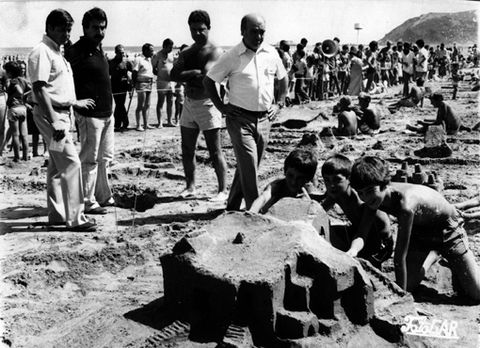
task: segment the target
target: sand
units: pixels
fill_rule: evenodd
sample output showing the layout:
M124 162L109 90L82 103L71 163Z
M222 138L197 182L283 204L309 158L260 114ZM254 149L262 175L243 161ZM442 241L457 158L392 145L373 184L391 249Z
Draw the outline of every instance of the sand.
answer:
M217 191L216 180L204 141L200 138L197 156L197 198L183 200L177 196L185 187L180 149L180 131L178 127L149 130L145 133L132 130L116 134L115 160L111 167L111 181L115 194L125 207L108 207L108 215L96 217L100 229L93 233L76 233L47 230L42 224L46 222L46 194L44 157L36 157L26 163L13 163L9 160L0 167L2 199L0 203L1 323L4 329L2 345L17 347L140 347L161 328L162 274L159 257L170 250L174 243L184 236L197 233L206 222L220 215L226 204L208 201ZM384 114L381 133L373 137L361 135L354 139L340 139L335 142L335 148L318 151L323 162L334 149L353 159L365 153L379 155L389 160L394 168L399 168L402 160L408 160L412 169L414 163L421 163L424 169L437 171L444 181L446 198L453 203L478 195L480 182L480 132L462 132L448 140L454 155L443 159L420 159L413 154L415 150L423 147L423 137L406 130L406 124L419 119L435 118L436 111L427 100L423 109L402 109L392 116L386 108L400 88L393 88L382 94L374 95L373 102ZM426 346L461 347L474 347L479 344L480 320L480 306L465 305L452 291L449 270L438 265L425 283L425 287L415 296L418 310L433 319L457 320L459 338L452 340L433 338L420 339ZM301 129L272 128L270 144L260 170L260 186L264 187L268 182L282 174L283 160L306 131L320 131L322 127L336 125L336 119L331 114L335 99L285 108L279 121L289 118L312 119L322 111L330 117L327 121L320 116ZM462 83L457 100L450 100L451 89L443 88L447 100L464 119L464 124L471 127L478 122L478 92L469 92L467 83ZM465 223L471 247L480 262L480 224L477 219ZM181 334L157 347L215 347L216 343L197 343ZM225 156L228 166L228 183L231 183L235 167L235 157L225 128L222 132ZM127 207L134 192L141 194L137 199L140 212ZM129 114L131 127L135 126L134 109L137 101L134 97ZM393 279L393 265L391 260L383 266L387 276ZM335 220L345 220L340 209L328 213ZM153 96L150 120L155 125L155 111L156 96ZM450 85L447 81L432 84L433 90ZM323 182L320 177L318 190L324 192Z

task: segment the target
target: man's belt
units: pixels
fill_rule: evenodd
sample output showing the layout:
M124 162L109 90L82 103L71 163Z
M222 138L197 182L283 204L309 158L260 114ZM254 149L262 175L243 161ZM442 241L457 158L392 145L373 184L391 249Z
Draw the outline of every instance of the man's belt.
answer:
M59 112L62 111L66 112L64 111L69 111L71 110L71 106L62 106L52 105L52 107L55 111ZM37 103L32 103L34 107L35 106L39 106L39 104Z
M142 83L149 83L153 82L153 78L137 78L137 82Z
M254 111L248 110L232 104L229 104L243 113L249 115L259 118L261 118L267 115L268 113L268 111Z

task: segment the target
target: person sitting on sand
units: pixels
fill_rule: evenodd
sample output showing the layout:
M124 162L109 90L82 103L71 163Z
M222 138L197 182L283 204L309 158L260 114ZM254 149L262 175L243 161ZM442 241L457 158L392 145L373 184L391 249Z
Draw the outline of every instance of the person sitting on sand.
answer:
M416 80L416 86L412 86L409 93L407 97L400 99L399 101L388 106L389 111L393 114L401 108L399 107L416 107L420 104L421 107L423 107L423 101L425 96L427 92L424 86L424 79L420 78Z
M253 203L249 210L255 213L266 213L276 202L285 197L297 197L303 195L308 195L305 185L313 180L316 172L318 162L316 156L312 151L304 149L295 149L286 157L284 164L284 178L277 179L270 183L260 195Z
M432 125L442 125L448 135L454 135L462 128L462 124L460 116L454 112L450 105L447 104L443 99L443 95L437 92L432 94L429 98L433 106L438 109L437 114L435 121L418 121L419 126L415 126L407 125L407 129L421 133L425 133L428 127Z
M389 167L386 161L378 157L372 156L365 156L356 160L352 168L351 177L351 184L368 207L375 211L381 210L397 218L398 230L394 252L394 261L396 282L403 290L413 291L419 284L432 264L438 260L438 254L444 257L452 271L452 275L457 278L460 289L468 297L476 302L480 303L480 270L475 260L475 256L469 248L466 234L463 225L463 220L459 215L456 209L437 191L427 186L408 183L399 183L390 181ZM373 219L365 219L366 224L361 226L366 229ZM354 251L350 254L355 256Z
M351 98L348 96L343 96L339 101L339 102L334 108L334 113L338 113L338 126L332 128L333 134L336 136L352 136L356 135L357 131L357 116L352 107L351 106Z
M359 106L355 110L357 115L358 123L358 128L363 134L367 134L372 135L379 130L380 126L380 114L375 110L369 107L370 105L371 99L370 95L364 92L361 92L358 97Z

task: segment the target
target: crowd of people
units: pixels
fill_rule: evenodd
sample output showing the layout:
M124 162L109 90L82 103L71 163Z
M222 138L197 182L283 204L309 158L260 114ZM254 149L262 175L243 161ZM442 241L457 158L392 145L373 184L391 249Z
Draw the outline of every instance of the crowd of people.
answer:
M353 256L365 257L378 266L394 252L395 271L398 284L404 289L413 289L440 254L445 257L456 274L460 274L460 288L472 299L480 302L480 272L466 240L459 213L441 194L425 186L390 182L388 163L377 157L364 156L353 162L339 153L326 160L321 168L327 194L318 197L304 187L315 175L318 160L313 152L303 149L294 150L285 160L284 177L269 184L262 193L259 189L258 170L267 146L272 122L287 103L303 103L337 94L343 95L335 109L339 122L334 135L353 136L359 131L372 135L380 126L380 118L370 106L370 92L378 85L389 86L402 83L405 97L413 98L409 84L413 80L418 84L449 72L454 76L460 67L478 64L475 44L463 57L456 47L447 51L442 43L436 50L419 39L414 44L400 42L393 46L389 41L381 50L374 40L367 47L342 45L338 39L316 44L312 53L306 51L308 41L303 38L291 56L287 41L281 41L278 49L263 42L268 25L262 15L246 14L241 20L241 41L225 53L208 39L211 26L209 14L202 10L193 11L186 21L194 44L182 47L177 57L173 55L173 41L166 38L157 54L152 44L144 43L141 54L132 61L126 59L124 46L116 45L114 59L108 60L101 45L108 28L107 14L97 6L85 13L82 20L83 36L75 43L70 42L70 33L75 20L63 9L52 10L46 20L46 32L42 40L30 53L26 64L18 61L6 62L3 67L6 73L1 80L1 114L8 118L13 144L14 160L28 160L27 124L30 118L48 148L47 191L48 225L64 225L72 231L94 231L98 225L88 215L107 214L107 207L115 204L108 178L108 167L114 156L114 131L127 129L129 125L126 96L134 90L137 94L136 131L145 131L151 128L149 117L151 93L156 90L158 95L156 110L158 127L162 127L162 109L166 105L166 126L180 125L182 159L187 187L178 195L183 198L195 197L195 154L199 133L203 133L218 181L218 192L211 200L226 202L226 210L264 212L280 198L305 196L319 200L326 210L338 203L352 223L352 230L333 233L328 239L335 246ZM228 193L226 178L227 170L220 139L223 116L231 140L237 164L234 178ZM458 132L458 120L440 94L431 95L432 104L439 109L435 123ZM388 214L396 216L399 228L394 248ZM410 263L414 250L425 254L420 266ZM70 132L75 123L79 137L80 153ZM358 106L354 106L349 95L358 96ZM2 128L1 148L8 140Z
M357 96L362 91L370 93L403 83L403 96L408 96L410 84L420 79L424 81L449 77L458 79L458 73L461 69L478 67L478 53L476 44L461 51L454 42L453 47L446 48L443 43L435 47L426 45L421 38L414 43L399 41L393 45L389 40L381 49L377 41L370 42L367 46L342 44L337 36L332 40L326 40L315 44L312 52L307 52L308 39L302 38L292 54L290 45L284 40L280 41L278 51L283 63L289 74L290 82L289 88L293 95L292 103L297 104L305 103L311 100L322 100L332 96L347 95Z

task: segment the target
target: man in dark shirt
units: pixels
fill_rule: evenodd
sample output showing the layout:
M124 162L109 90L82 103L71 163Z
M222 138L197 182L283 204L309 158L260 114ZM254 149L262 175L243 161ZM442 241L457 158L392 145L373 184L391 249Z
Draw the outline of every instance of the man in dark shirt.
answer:
M133 68L132 63L125 58L125 51L123 45L117 45L115 48L115 57L109 61L109 67L113 97L115 101L115 109L114 113L115 125L114 123L115 130L126 130L129 124L128 113L125 107L125 103L127 94L131 89L130 79L128 73L132 71Z
M93 8L85 13L82 22L84 35L77 42L67 49L65 55L72 67L77 98L90 98L94 100L96 107L86 110L76 110L76 118L80 136L81 148L79 156L81 161L83 185L85 200L85 213L90 214L105 214L107 210L103 207L114 203L111 190L108 182L107 169L110 162L113 158L114 148L114 119L112 113L112 92L109 71L109 66L101 45L107 25L107 18L105 12L99 8Z

